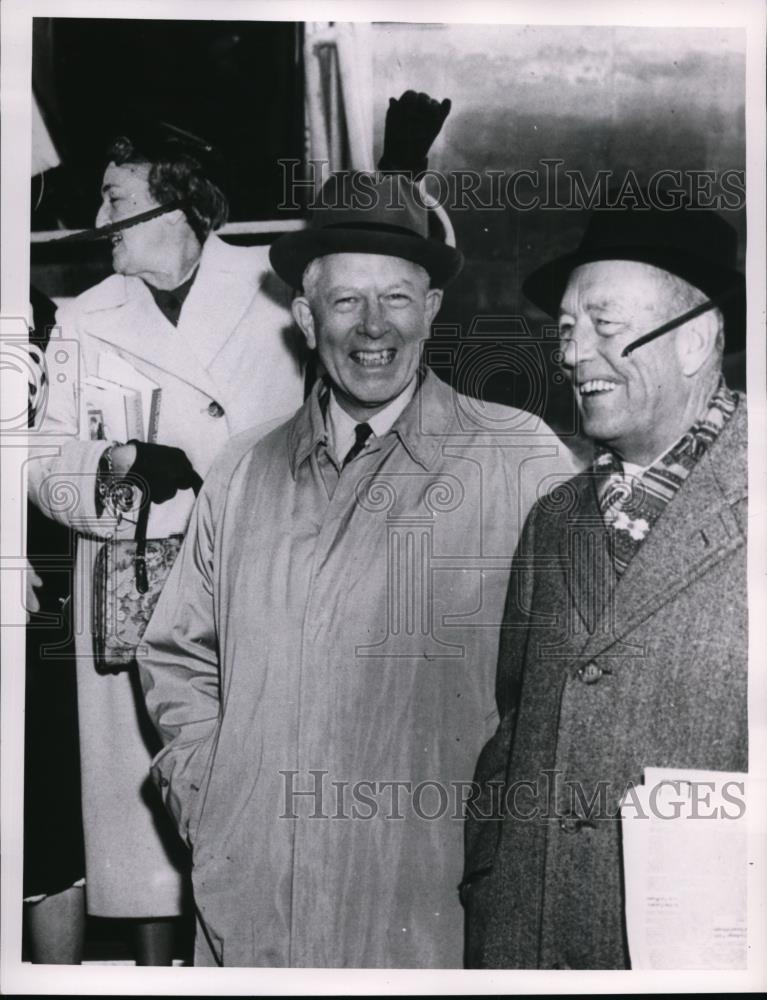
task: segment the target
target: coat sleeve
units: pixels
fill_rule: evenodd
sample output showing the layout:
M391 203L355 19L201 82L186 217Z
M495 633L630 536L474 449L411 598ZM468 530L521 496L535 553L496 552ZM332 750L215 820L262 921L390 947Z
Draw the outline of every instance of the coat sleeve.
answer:
M496 700L500 722L496 731L480 753L474 776L474 796L467 812L465 880L490 869L499 832L503 790L515 724L517 702L528 637L529 611L532 599L533 581L532 558L536 507L527 519L513 560L502 621L496 679Z
M536 456L537 447L516 466L507 466L513 470L507 484L508 495L518 499L517 523L521 528L512 563L501 629L496 677L496 702L500 722L495 734L481 751L474 777L473 797L467 810L465 837L465 870L462 895L471 882L491 868L501 822L495 814L502 803L503 787L515 724L517 697L526 648L533 586L535 522L540 498L570 480L580 464L570 448L543 424L536 444L543 452L541 457Z
M143 650L137 659L147 709L164 745L152 764L152 775L182 837L191 845L195 826L201 807L203 785L216 737L220 705L219 659L214 609L214 565L215 533L214 512L223 507L223 494L216 488L217 477L213 475L206 480L195 506L186 537L144 635Z
M465 832L465 868L460 893L466 912L466 960L468 967L479 967L484 928L487 917L487 895L492 886L491 875L497 846L501 831L506 799L506 777L515 727L518 698L527 643L533 587L533 562L535 519L537 507L533 508L526 521L513 559L502 622L496 680L496 699L500 721L497 730L481 752L474 775L473 795L467 806Z
M47 516L83 534L101 536L115 535L116 531L114 520L107 515L100 517L96 509L96 479L100 458L110 442L80 440L80 418L78 394L86 374L84 351L76 347L79 343L76 307L72 304L58 309L55 321L62 337L51 337L46 355L59 351L76 351L77 357L72 358L69 378L49 378L46 404L38 412L35 429L30 433L30 459L28 465L28 490L31 501Z

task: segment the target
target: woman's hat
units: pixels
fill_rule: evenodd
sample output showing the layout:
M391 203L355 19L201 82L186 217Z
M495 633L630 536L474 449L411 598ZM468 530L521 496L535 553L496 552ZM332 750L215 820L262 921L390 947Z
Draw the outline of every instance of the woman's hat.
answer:
M379 174L350 171L331 174L314 203L310 227L277 237L270 249L270 261L277 274L296 290L302 287L303 273L310 262L316 258L337 253L369 253L398 257L423 266L429 275L432 287L443 287L459 273L463 264L463 255L455 248L429 235L429 214L412 183L400 174Z

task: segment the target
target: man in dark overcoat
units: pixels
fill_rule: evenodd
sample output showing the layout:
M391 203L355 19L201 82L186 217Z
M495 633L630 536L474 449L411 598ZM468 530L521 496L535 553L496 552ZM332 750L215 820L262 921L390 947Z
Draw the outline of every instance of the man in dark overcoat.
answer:
M688 209L662 212L653 208L594 212L579 250L539 268L524 284L527 297L559 319L562 360L576 395L584 432L597 444L593 465L533 506L518 545L505 608L497 680L500 726L478 759L477 795L468 812L466 873L461 891L467 914L467 962L471 967L611 969L631 967L626 937L619 802L628 788L641 783L645 767L739 771L747 770L747 614L746 569L747 420L745 396L730 390L722 377L722 353L740 348L744 281L734 267L737 234L714 212Z

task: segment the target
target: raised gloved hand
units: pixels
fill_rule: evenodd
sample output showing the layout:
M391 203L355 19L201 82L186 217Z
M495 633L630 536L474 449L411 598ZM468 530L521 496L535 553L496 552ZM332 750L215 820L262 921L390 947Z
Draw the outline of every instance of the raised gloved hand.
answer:
M196 493L202 485L201 478L192 466L184 451L180 448L132 440L127 443L136 448L136 457L129 471L129 479L136 479L143 488L148 488L151 502L160 504L172 498L178 490L193 489Z
M379 170L411 173L414 180L427 169L428 153L451 109L451 99L445 99L441 103L426 94L408 90L398 99L390 98L385 124L383 153L378 165Z

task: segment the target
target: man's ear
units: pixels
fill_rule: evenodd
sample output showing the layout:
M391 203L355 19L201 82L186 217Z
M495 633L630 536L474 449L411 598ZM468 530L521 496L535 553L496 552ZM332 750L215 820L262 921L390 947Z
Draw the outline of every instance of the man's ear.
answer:
M431 288L427 292L425 298L425 315L428 327L430 326L437 314L441 306L443 297L443 289Z
M307 342L308 347L312 350L316 349L317 344L316 340L314 319L310 305L307 299L301 295L293 299L291 306L291 310L295 321L303 333Z
M681 326L677 338L677 351L682 373L687 376L693 376L702 368L715 351L717 335L720 327L720 320L713 311L709 311Z
M186 215L182 209L175 209L175 210L165 213L162 217L166 222L172 225L177 225L181 222L186 220Z

